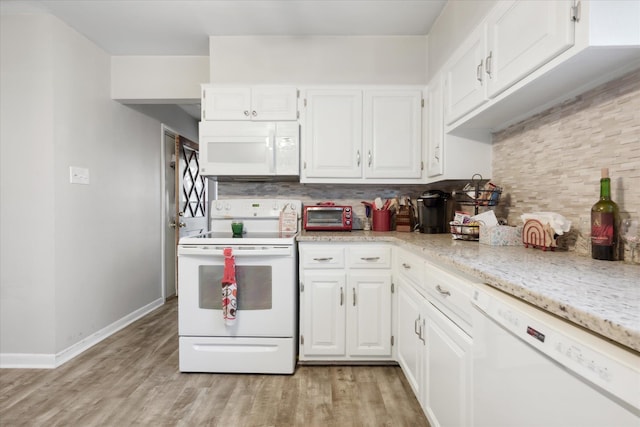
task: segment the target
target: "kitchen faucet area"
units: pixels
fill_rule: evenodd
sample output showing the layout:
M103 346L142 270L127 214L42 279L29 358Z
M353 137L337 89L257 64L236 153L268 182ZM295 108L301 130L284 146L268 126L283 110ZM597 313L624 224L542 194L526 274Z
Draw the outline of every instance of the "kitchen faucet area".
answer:
M640 0L486 0L200 1L0 0L0 425L130 425L536 427L639 427L640 419Z

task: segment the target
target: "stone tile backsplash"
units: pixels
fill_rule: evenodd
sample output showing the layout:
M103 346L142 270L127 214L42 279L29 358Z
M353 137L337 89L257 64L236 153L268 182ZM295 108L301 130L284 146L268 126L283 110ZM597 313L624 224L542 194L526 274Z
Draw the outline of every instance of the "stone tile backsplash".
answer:
M493 181L503 186L504 190L498 211L512 223L518 223L521 214L526 212L549 211L558 213L572 221L574 230L567 239L567 248L587 255L590 248L584 238L589 232L590 208L599 198L600 169L608 166L611 178L612 198L618 205L623 218L629 217L640 220L640 70L637 70L523 121L493 135ZM629 261L630 251L626 247L625 260Z

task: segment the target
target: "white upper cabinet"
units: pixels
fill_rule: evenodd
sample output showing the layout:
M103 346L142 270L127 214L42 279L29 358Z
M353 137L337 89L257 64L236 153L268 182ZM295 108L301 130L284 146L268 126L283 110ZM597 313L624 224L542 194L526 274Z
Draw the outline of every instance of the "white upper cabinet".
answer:
M420 178L422 163L418 161L421 157L421 114L422 92L418 90L366 90L364 96L363 131L365 158L363 173L366 178Z
M448 126L510 87L572 46L574 42L575 24L571 17L572 0L550 1L511 0L498 2L485 21L480 24L456 51L445 66L445 121Z
M443 103L443 91L442 76L438 73L432 80L428 86L426 99L427 107L427 130L426 134L427 144L427 177L436 177L444 173L444 119L443 114L444 110Z
M217 120L238 120L271 121L297 120L297 91L296 87L273 86L239 87L203 85L202 92L202 121Z
M494 97L544 64L569 48L574 44L575 23L571 18L572 1L512 1L500 1L487 19L488 54L485 60L485 72L489 97Z
M445 122L450 124L486 101L486 84L484 80L484 70L486 54L486 24L481 24L465 41L448 61L445 70Z
M303 139L303 176L307 178L361 178L362 150L362 91L353 89L321 89L319 90L309 90L304 93L305 106L302 130Z
M303 103L302 126L302 167L301 182L318 183L382 183L421 182L423 174L422 141L422 90L417 88L355 88L330 87L304 90L302 94Z
M588 90L640 67L640 2L621 0L544 0L506 0L495 2L494 7L442 67L445 78L445 131L463 134L468 130L486 129L494 132L523 120Z

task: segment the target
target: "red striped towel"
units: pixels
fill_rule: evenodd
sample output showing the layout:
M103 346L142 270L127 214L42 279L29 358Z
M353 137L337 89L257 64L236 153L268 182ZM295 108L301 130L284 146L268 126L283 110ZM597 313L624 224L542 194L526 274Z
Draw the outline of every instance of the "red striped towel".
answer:
M226 325L232 325L235 323L237 307L237 287L235 271L235 259L230 248L225 248L224 250L225 264L222 282L222 308L223 316Z

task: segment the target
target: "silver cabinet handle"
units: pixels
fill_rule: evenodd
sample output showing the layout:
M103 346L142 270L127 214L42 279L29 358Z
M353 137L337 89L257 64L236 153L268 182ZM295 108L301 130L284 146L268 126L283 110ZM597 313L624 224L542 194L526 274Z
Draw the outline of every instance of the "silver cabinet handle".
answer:
M402 267L408 270L409 269L411 269L411 265L407 264L408 263L404 263L403 262Z
M420 316L418 316L418 317L414 322L414 333L419 336L420 336L419 326L418 325L420 320Z
M317 258L313 258L314 261L320 262L324 262L329 261L333 259L333 257L321 257Z
M254 109L252 112L252 116L255 117L257 116L257 113Z
M446 296L451 296L451 293L447 290L443 289L439 284L438 286L437 284L436 289L441 295Z
M361 257L361 260L366 261L377 261L381 258L378 256L374 257Z
M372 163L372 157L371 150L369 150L368 153L368 166L371 167Z
M360 150L357 150L357 166L360 166Z
M356 292L355 288L352 288L353 294L353 306L356 306Z
M483 68L484 61L482 60L481 60L479 65L477 66L476 75L478 81L482 84L483 78L482 80Z
M243 112L246 117L250 116L249 115L249 111L246 110Z
M340 305L341 307L344 303L344 296L343 287L340 287Z
M492 69L491 71L492 65L492 50L487 57L486 59L485 66L486 72L489 76L491 79L492 75Z
M424 318L422 320L422 325L420 331L419 338L423 343L424 346L426 343L426 341L424 337L423 332L426 327L426 322Z

